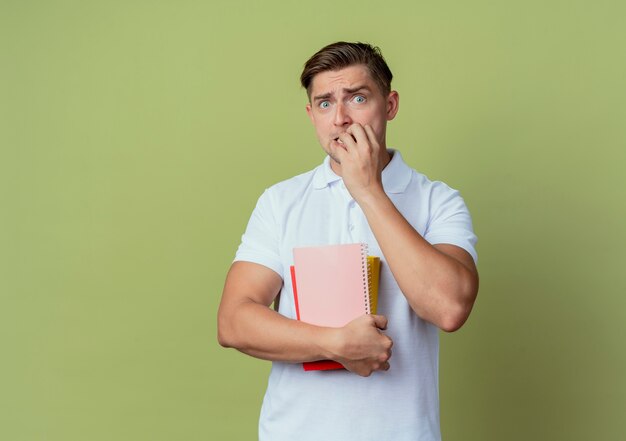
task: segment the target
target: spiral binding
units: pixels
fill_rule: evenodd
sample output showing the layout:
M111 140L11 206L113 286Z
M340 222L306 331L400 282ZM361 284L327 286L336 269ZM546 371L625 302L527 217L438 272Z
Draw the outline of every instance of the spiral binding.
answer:
M363 271L363 287L365 308L366 314L371 314L371 308L372 300L370 291L370 287L372 283L372 273L371 266L370 262L368 258L368 246L366 243L362 243L361 246L362 269Z

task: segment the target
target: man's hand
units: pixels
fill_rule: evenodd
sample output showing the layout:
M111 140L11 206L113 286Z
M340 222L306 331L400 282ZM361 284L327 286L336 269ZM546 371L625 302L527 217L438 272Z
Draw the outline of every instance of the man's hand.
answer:
M339 159L341 166L341 172L343 180L350 194L358 201L365 195L383 191L382 180L382 170L389 161L389 155L386 149L382 148L371 126L354 123L344 132L340 134L339 138L344 146L333 147L333 156Z
M333 359L343 364L347 369L360 375L367 376L376 370L388 370L392 343L391 339L380 331L387 327L387 318L376 315L364 315L339 328L316 326L288 318L269 308L281 287L282 281L279 275L269 268L250 262L234 262L228 274L218 314L218 340L222 346L235 348L254 357L270 360L298 363L326 359Z
M334 341L333 359L339 362L350 371L365 377L378 370L388 370L390 366L391 348L393 344L392 339L380 331L387 328L387 319L380 315L364 315L352 321L343 327L337 329Z

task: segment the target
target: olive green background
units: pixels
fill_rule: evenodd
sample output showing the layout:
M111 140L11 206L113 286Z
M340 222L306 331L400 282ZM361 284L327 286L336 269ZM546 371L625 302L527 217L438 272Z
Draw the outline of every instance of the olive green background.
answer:
M225 276L256 199L268 185L315 167L324 157L304 111L305 95L297 82L304 61L321 46L340 39L368 41L380 46L395 75L394 86L401 95L400 113L389 127L389 145L401 149L406 162L427 175L460 189L471 211L479 241L480 294L469 322L457 333L441 336L441 426L445 440L622 440L626 431L625 270L626 33L623 26L626 7L618 1L387 1L247 1L0 1L0 439L9 441L138 440L254 440L269 364L220 347L216 341L216 312Z

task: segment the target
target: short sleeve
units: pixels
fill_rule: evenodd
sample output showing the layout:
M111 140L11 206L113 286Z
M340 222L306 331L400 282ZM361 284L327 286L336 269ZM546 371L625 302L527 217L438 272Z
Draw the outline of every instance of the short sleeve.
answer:
M246 261L263 265L273 270L283 279L283 267L279 253L279 226L276 220L276 212L272 204L270 190L265 190L258 200L249 220L248 224L235 256L234 261Z
M475 263L477 262L477 253L475 248L477 241L477 237L473 230L472 220L468 209L463 199L458 191L451 188L441 182L435 182L431 191L430 206L430 216L429 221L424 237L430 244L450 244L458 246L466 250L472 257Z

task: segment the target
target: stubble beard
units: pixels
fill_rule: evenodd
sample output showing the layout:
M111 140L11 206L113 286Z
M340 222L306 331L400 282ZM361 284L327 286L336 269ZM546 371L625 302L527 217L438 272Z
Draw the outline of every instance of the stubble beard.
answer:
M331 159L331 160L340 165L341 165L341 163L339 159L334 155L330 153L328 153L328 155Z
M336 155L332 153L330 146L330 143L331 145L333 141L331 140L326 150L327 155L331 158L331 160L335 162L336 164L341 165L341 163L339 159Z

